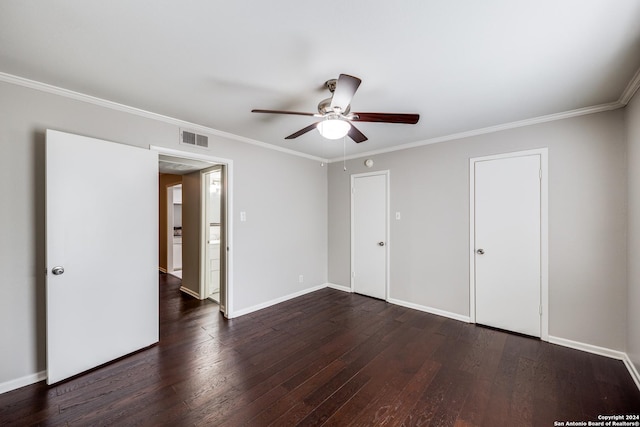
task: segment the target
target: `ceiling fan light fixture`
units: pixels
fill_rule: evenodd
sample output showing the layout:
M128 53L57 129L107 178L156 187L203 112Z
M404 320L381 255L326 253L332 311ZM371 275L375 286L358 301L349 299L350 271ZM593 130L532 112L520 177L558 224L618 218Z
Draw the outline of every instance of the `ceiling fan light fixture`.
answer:
M335 118L329 117L324 120L318 123L317 128L319 132L324 138L333 140L342 138L346 136L349 132L351 125L346 121L339 118Z

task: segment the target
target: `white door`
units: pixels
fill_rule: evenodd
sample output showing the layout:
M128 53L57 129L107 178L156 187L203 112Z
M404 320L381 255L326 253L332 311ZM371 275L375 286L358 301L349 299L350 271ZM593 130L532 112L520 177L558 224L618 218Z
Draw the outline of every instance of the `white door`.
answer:
M541 194L540 187L541 165L540 154L475 162L475 304L476 322L482 324L516 332L539 337L541 333Z
M354 292L386 300L387 263L387 172L376 174L352 175L352 288Z
M203 218L204 246L205 250L203 262L204 289L203 297L211 299L215 302L220 304L221 298L220 262L221 258L220 246L221 238L221 209L222 189L221 166L215 166L213 170L207 169L203 170L201 178L203 182L204 217Z
M156 152L134 147L55 131L47 130L46 139L46 256L47 262L46 300L47 334L47 383L52 384L157 342L159 329L158 306L158 161Z

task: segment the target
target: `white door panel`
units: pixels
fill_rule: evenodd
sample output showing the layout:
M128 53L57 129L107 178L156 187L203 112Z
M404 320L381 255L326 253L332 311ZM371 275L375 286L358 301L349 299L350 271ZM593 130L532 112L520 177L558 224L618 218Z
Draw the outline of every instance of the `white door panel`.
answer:
M202 275L204 282L202 293L202 298L209 298L218 303L222 312L222 307L220 295L221 287L221 279L220 264L221 256L220 243L223 228L222 223L223 185L222 166L215 166L201 171L201 180L203 184L202 198L204 202L203 221L203 236L204 249L203 268Z
M477 323L535 336L541 336L540 312L541 296L541 242L540 155L531 155L475 162L475 275L476 293L475 298Z
M57 382L152 344L158 341L158 279L157 275L158 237L158 166L157 153L139 148L48 130L46 142L46 226L47 274L46 288L47 302L47 367L49 384ZM64 274L52 275L52 269L56 266L64 267Z
M353 181L352 206L353 246L353 286L354 292L386 300L387 256L387 180L386 174L365 176L354 176Z

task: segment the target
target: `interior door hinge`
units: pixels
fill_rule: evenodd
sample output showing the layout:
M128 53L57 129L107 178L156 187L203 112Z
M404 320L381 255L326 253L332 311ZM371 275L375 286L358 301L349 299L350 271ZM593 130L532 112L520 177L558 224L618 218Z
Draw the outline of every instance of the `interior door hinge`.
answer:
M542 178L542 171L543 170L539 169L539 175L540 181Z
M351 275L352 278L356 277L355 276L355 272L352 272Z
M539 313L541 316L543 312L542 311L542 307L540 304L539 309Z
M351 189L351 193L354 194L355 192L355 187L352 187Z

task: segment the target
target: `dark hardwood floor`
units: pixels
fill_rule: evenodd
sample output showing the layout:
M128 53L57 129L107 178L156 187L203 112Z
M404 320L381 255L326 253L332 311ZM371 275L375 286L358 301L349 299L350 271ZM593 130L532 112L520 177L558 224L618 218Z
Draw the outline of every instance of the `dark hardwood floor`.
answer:
M180 292L178 278L160 275L160 344L49 388L42 382L0 395L0 425L123 425L285 426L300 425L354 426L388 425L489 426L553 426L555 421L597 421L598 415L640 414L640 394L622 362L527 338L411 310L366 297L325 289L236 319L224 320L213 303L198 301Z

